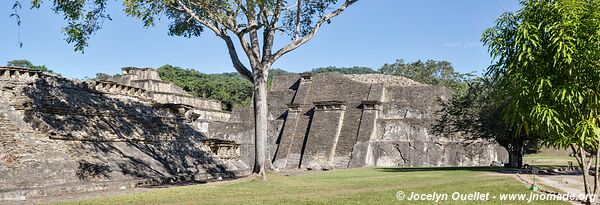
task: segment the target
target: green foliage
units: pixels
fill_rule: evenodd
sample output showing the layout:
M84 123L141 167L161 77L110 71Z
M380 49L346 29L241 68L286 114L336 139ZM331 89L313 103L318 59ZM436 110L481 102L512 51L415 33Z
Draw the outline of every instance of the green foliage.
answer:
M315 18L319 18L324 15L326 10L332 5L338 2L337 0L304 0L300 2L302 3L300 14L300 26L299 35L303 36L308 34L312 28L313 24L316 20ZM297 19L298 12L294 4L298 1L289 1L293 3L292 6L284 11L283 26L282 28L287 32L289 36L295 36L295 28ZM274 4L275 1L270 1L264 0L264 2L270 2L270 4Z
M456 72L450 62L430 60L424 62L420 60L410 63L406 63L401 58L394 63L390 64L384 64L378 71L384 74L401 76L409 78L418 82L438 86L444 86L456 92L462 92L467 88L466 81L474 75L467 73L467 74Z
M53 72L53 71L49 69L44 65L35 65L30 62L31 61L25 60L11 60L13 61L8 61L6 65L7 66L22 67L45 72Z
M468 88L463 92L455 94L448 102L442 102L444 108L437 112L442 115L438 120L433 129L435 133L442 134L464 133L469 137L475 139L487 139L492 140L502 146L510 153L509 158L509 163L510 167L518 168L522 166L522 159L524 152L532 152L539 149L539 137L531 133L528 135L515 135L516 127L512 126L501 120L503 112L507 105L506 101L500 101L501 98L505 98L508 94L502 90L499 90L492 80L487 78L474 78L466 83Z
M279 68L273 68L269 70L270 75L269 73L269 78L272 78L273 76L288 75L296 74L297 73L287 71Z
M493 82L486 78L476 78L468 83L468 89L464 93L455 95L446 105L442 111L445 115L440 120L439 126L442 126L452 132L459 132L468 133L476 137L488 138L496 140L500 145L509 147L511 143L505 143L504 139L510 139L514 137L514 131L501 120L502 110L504 106L503 102L495 101L495 94L500 93L494 89Z
M112 20L110 16L106 12L107 4L108 0L52 0L52 10L58 14L61 14L67 22L67 25L62 29L66 36L65 40L69 43L73 43L76 51L83 51L88 44L88 41L95 32L100 29L105 20ZM31 8L39 8L42 4L44 0L31 0Z
M165 65L158 68L158 72L162 80L173 83L181 87L192 95L221 101L224 109L231 110L236 108L247 107L251 105L252 99L252 83L246 80L239 74L235 73L213 74L204 74L192 69L183 69L179 67L169 65Z
M567 147L574 145L587 149L596 149L600 135L599 120L600 92L600 0L526 0L521 2L521 9L515 13L505 13L498 20L496 26L485 31L482 40L487 45L492 56L496 59L496 63L488 68L488 74L496 80L499 88L510 93L504 100L508 103L504 117L506 122L518 127L517 134L534 130L546 134L545 143L552 146Z
M278 13L283 15L268 20L279 24L277 31L288 34L292 36L296 35L295 29L297 13L295 1L281 1L282 5L278 5L277 0L239 1L214 0L210 1L195 1L191 3L187 1L167 0L123 0L124 12L128 15L140 19L145 27L153 26L158 19L168 19L170 23L167 34L175 36L193 37L200 36L206 26L195 20L183 11L182 4L194 12L195 16L207 22L218 22L226 27L231 27L232 22L227 22L226 18L245 19L250 12L264 11L264 14L271 15ZM49 0L52 4L52 9L57 13L63 16L67 23L63 30L66 36L65 41L74 44L74 50L83 52L91 36L102 28L104 21L113 19L106 12L108 0ZM299 36L307 35L315 25L318 19L325 15L325 12L338 2L338 0L301 0L302 8L299 14L301 18ZM39 8L44 0L31 0L32 8ZM263 25L267 15L257 19L259 25ZM235 25L243 28L249 25L241 24ZM20 4L20 0L15 0L16 4Z
M379 73L371 68L365 67L360 67L356 66L352 67L340 67L330 66L328 67L322 67L316 68L311 71L313 73L330 73L332 72L344 74L368 74Z

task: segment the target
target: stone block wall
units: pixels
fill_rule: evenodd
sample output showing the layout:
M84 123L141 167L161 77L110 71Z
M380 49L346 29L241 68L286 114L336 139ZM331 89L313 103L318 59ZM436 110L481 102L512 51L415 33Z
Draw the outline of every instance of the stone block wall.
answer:
M224 144L219 139L215 139L196 129L193 123L169 106L157 106L156 101L133 95L131 87L110 85L110 89L98 90L96 82L74 81L55 77L33 71L0 67L0 74L9 73L7 76L0 75L0 201L8 199L111 189L128 188L140 185L170 183L186 181L199 181L219 177L230 177L248 175L251 168L238 157L231 157L237 154L237 144L233 142L224 143L227 149L215 149L204 143L209 139ZM210 117L223 119L230 114L220 111L223 115ZM226 153L225 159L220 157L221 152Z
M363 75L349 75L331 74L311 75L306 74L281 77L276 77L269 95L270 116L281 116L271 119L271 123L282 124L281 129L269 133L270 137L275 139L276 150L272 154L274 167L281 169L294 169L298 168L315 169L341 168L371 166L488 166L493 163L506 162L506 150L491 142L467 140L459 135L439 136L433 134L430 129L437 119L436 112L440 108L437 100L447 100L450 96L449 91L442 87L437 87L421 84L405 78L375 74ZM320 110L318 105L323 102L344 102L345 106L344 112Z
M109 80L118 84L141 88L145 90L148 94L148 97L160 103L167 104L167 103L174 104L183 104L190 105L196 108L207 110L222 110L220 101L218 101L195 97L189 94L183 89L174 84L163 82L160 78L158 73L155 69L149 68L143 68L127 67L122 69L123 71L123 75Z
M179 87L173 84L163 82L160 80L144 79L142 80L134 80L130 81L130 84L135 86L138 87L143 88L148 91L158 92L173 93L182 95L191 96L186 91Z
M303 146L302 157L300 164L300 168L305 168L313 170L330 169L334 168L334 163L339 160L334 160L336 151L339 150L338 145L343 143L339 142L345 116L346 106L344 101L322 101L320 102L315 102L314 114L313 114L310 128L311 130L308 135Z
M161 80L158 73L155 69L149 68L126 67L125 67L123 68L122 69L122 75L125 76L130 76L129 80L155 80L159 81Z
M124 68L124 76L106 81L74 81L27 69L0 67L0 200L22 196L34 196L108 189L124 186L130 187L142 184L197 180L248 174L254 159L254 111L250 108L229 112L221 111L220 102L192 97L179 87L162 82L154 69ZM326 169L371 166L486 166L496 162L506 162L506 150L491 142L467 140L459 135L440 136L431 133L431 127L437 118L438 100L447 100L450 96L448 89L420 84L404 78L380 75L303 74L275 77L268 97L269 105L267 151L275 169Z
M190 105L196 108L207 110L221 111L221 106L220 102L211 100L202 99L194 97L188 95L184 95L172 93L149 91L150 98L160 103L164 103L181 104Z

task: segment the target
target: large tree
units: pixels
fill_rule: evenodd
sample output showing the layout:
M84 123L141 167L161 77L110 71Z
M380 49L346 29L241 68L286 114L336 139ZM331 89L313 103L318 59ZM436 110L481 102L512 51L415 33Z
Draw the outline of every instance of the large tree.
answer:
M280 0L123 0L126 14L141 19L146 27L154 25L156 19L165 18L170 21L169 34L178 36L193 37L199 36L206 29L210 30L225 43L233 66L242 76L253 83L255 122L255 162L253 172L265 178L267 125L267 89L266 84L272 64L284 55L294 50L312 39L323 24L330 23L333 18L359 0L294 0L290 1ZM56 12L63 15L68 23L65 29L66 41L74 44L76 50L82 50L86 47L90 36L101 27L103 20L111 18L106 12L108 0L51 0L53 4L52 8ZM287 34L292 40L281 43L282 48L274 49L275 38L284 38L282 34ZM240 52L248 58L248 64L244 64L239 58ZM42 0L31 0L33 7L40 7Z
M600 0L522 0L521 9L514 13L505 13L498 20L496 26L485 31L483 39L496 63L489 67L489 75L494 78L501 89L511 93L506 99L507 107L505 114L508 123L521 122L515 132L519 134L533 131L544 135L543 140L547 145L573 149L583 172L584 188L586 193L598 195L599 177L598 162L600 135ZM589 175L593 160L595 168L592 180ZM596 203L592 199L587 203Z

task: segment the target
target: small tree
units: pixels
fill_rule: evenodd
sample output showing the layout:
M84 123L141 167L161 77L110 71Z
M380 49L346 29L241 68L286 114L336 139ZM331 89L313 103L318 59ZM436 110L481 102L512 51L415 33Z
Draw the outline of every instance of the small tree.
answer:
M486 78L475 78L469 82L466 91L453 96L449 102L443 102L443 109L438 112L442 115L434 127L434 132L444 134L457 133L465 133L469 138L476 139L486 139L494 141L506 149L509 154L509 158L508 167L515 168L521 168L523 164L523 155L527 149L537 148L539 139L533 134L515 133L515 127L503 121L503 112L506 107L507 103L503 100L507 94L501 90L498 90L492 81Z
M265 177L267 126L267 81L272 64L284 55L294 50L312 39L323 24L330 23L333 18L341 13L358 0L302 0L291 1L277 0L122 0L125 7L125 14L141 19L146 27L152 26L157 18L165 17L171 21L169 35L192 37L199 36L207 28L224 41L234 68L245 78L252 82L254 86L255 140L255 161L253 173ZM54 11L63 15L68 22L65 30L67 42L75 44L75 50L83 50L92 34L100 28L104 19L111 19L105 12L108 0L52 0ZM292 36L292 40L279 49L274 49L274 43L281 33ZM245 65L240 59L234 38L248 59L249 66ZM33 7L40 7L42 0L32 0ZM331 8L337 5L337 9Z
M536 132L544 135L543 141L546 145L573 149L583 173L585 194L598 194L599 176L598 164L600 129L600 0L523 0L521 4L521 9L515 13L505 13L498 20L496 26L485 31L482 39L497 62L489 67L488 74L495 79L500 89L510 93L506 100L507 108L505 112L506 122L514 126L516 122L525 122L518 125L516 134ZM595 157L595 169L593 181L588 176ZM597 203L588 197L588 204Z

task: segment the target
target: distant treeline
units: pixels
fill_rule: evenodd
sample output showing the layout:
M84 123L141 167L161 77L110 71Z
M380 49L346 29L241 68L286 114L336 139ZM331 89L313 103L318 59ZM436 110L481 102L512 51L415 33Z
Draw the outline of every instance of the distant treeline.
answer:
M247 107L251 105L252 89L252 83L245 79L237 73L207 74L201 73L193 69L185 69L170 65L165 65L158 68L158 72L162 80L164 81L173 83L181 87L192 95L221 101L224 109L231 110L236 108Z
M16 60L8 61L6 65L6 66L15 67L22 67L40 71L45 72L53 72L53 71L47 68L46 65L35 65L31 62L29 60L19 59L21 60Z

